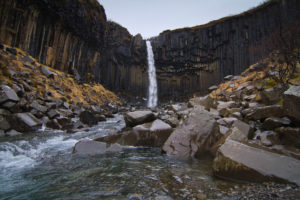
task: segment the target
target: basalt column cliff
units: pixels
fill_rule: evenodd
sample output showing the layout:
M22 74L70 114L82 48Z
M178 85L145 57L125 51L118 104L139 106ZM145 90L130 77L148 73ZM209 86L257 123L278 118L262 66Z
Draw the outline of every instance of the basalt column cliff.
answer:
M50 0L0 0L0 42L20 48L28 52L42 63L67 72L72 73L78 77L82 81L99 81L105 86L115 91L125 90L141 96L146 96L147 90L146 44L140 35L134 37L130 35L126 29L117 24L107 21L104 9L96 0Z
M178 99L186 98L187 96L197 92L203 93L207 92L207 88L223 80L223 77L230 74L235 75L239 74L250 65L255 63L265 56L269 53L267 49L263 51L257 51L257 47L264 48L268 45L263 42L277 29L282 25L289 24L299 21L300 17L300 0L281 0L283 1L272 0L260 6L239 15L228 17L215 21L209 23L205 25L163 32L159 36L152 39L153 50L155 54L155 60L157 71L159 94L159 100L171 97Z

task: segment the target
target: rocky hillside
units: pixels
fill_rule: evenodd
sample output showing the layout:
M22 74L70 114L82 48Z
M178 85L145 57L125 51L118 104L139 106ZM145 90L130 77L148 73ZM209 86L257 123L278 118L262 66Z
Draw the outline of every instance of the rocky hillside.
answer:
M94 83L86 84L81 84L78 77L50 68L40 63L35 59L20 49L12 48L8 46L0 44L0 135L13 136L32 131L38 128L41 128L42 124L49 128L72 131L79 128L86 128L97 123L99 121L105 120L106 117L111 117L113 113L118 111L117 106L122 103L115 94L105 89L102 85ZM81 122L73 119L80 118Z
M88 0L84 1L78 0L61 1L57 0L52 1L40 0L9 0L0 2L0 41L11 46L18 47L37 59L41 63L56 69L76 75L84 82L89 81L97 81L103 83L105 87L118 91L129 91L142 96L146 96L146 87L147 83L146 72L146 51L145 44L140 35L134 37L124 28L118 24L107 21L104 9L96 0Z
M227 74L238 75L248 67L268 55L273 49L269 49L266 42L274 31L284 27L284 25L291 24L299 22L300 16L300 2L297 0L270 0L258 7L238 15L226 17L207 24L189 28L184 28L170 31L170 30L165 31L157 37L152 38L152 44L155 55L155 60L157 69L157 73L159 93L159 99L168 99L172 97L176 100L184 98L194 93L205 94L210 86L221 82Z

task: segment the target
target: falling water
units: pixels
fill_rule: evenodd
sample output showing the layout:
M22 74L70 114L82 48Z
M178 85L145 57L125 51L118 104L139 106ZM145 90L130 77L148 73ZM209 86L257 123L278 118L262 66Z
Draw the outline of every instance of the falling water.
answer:
M147 106L151 108L157 106L157 87L156 72L153 53L152 47L150 41L146 41L147 46L147 50L148 70L149 81L148 96L148 104Z

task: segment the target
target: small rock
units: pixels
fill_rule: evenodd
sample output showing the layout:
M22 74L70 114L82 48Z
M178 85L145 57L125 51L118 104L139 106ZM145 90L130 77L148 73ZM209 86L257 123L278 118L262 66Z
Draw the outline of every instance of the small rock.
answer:
M55 109L51 109L51 110L47 112L48 117L51 119L52 119L60 115L60 113Z
M227 81L231 80L233 77L233 75L228 75L224 77L224 80Z
M286 117L282 118L274 117L269 117L271 118L267 118L264 122L262 126L262 129L267 130L274 130L276 128L283 126L287 126L291 124L291 120Z
M6 135L12 137L21 135L23 134L19 132L14 130L10 130L9 132L6 132Z
M208 88L209 92L211 92L218 89L219 87L215 85L212 86Z
M154 119L155 121L155 115L150 111L135 111L133 112L129 112L124 115L124 118L127 126L131 126L132 127L141 124L153 121Z
M88 155L92 156L93 155L104 154L110 152L118 152L122 151L122 146L121 146L118 144L113 144L109 145L105 143L91 140L82 140L78 142L77 142L74 147L73 149L73 153L80 155Z
M43 74L48 78L54 78L55 74L56 73L54 73L47 68L42 66L41 65L41 69L40 67L42 74Z

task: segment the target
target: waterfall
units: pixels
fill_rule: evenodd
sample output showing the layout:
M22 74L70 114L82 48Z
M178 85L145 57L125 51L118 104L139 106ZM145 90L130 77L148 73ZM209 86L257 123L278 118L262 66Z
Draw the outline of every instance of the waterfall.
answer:
M152 48L151 43L150 41L146 41L147 49L148 70L149 83L148 94L148 101L147 106L151 108L157 106L157 87L156 72L154 60L154 57Z

